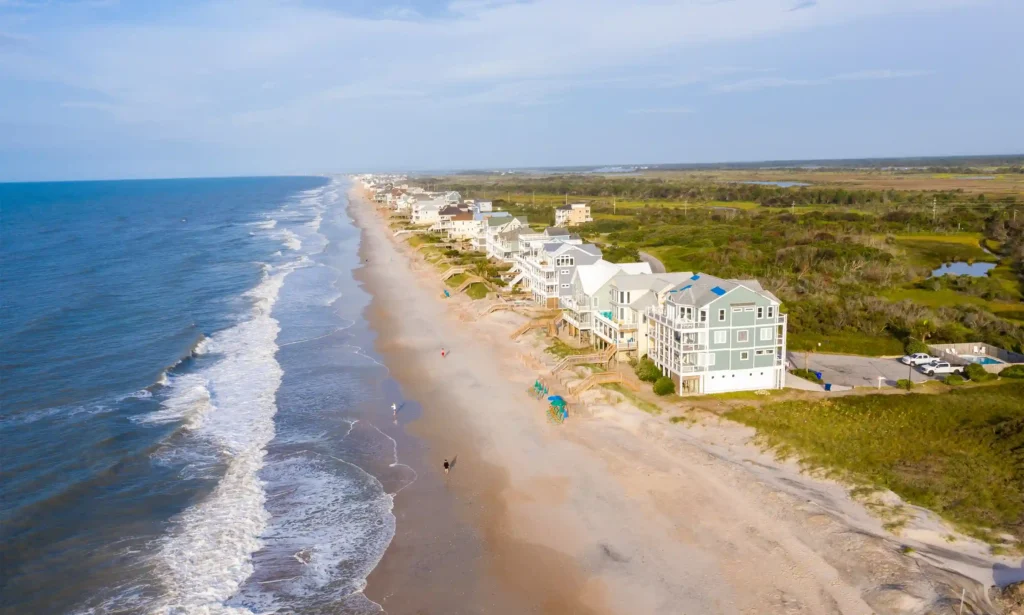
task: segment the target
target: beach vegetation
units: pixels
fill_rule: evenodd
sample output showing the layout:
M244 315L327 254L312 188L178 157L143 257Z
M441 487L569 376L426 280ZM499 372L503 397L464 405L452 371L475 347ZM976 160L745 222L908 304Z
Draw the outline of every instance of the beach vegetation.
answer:
M654 361L645 356L635 365L634 370L638 378L643 381L653 383L663 376L662 372L654 362Z
M1018 540L1024 540L1024 403L1024 381L981 387L948 389L946 393L928 394L846 396L815 401L785 401L756 408L746 407L730 410L726 417L757 428L757 441L784 456L795 456L811 466L829 469L850 480L895 492L909 503L929 508L975 536L998 543L1000 532L1012 535Z
M643 399L633 391L617 383L608 383L603 385L606 388L614 391L622 395L630 404L643 411L652 415L658 415L663 411L658 405Z
M982 365L975 363L970 363L963 370L964 375L973 382L981 383L997 379L998 375L988 372Z
M663 376L656 380L653 385L653 391L656 395L663 396L671 394L675 392L675 383L671 378Z
M959 386L965 384L965 379L961 376L957 374L949 374L942 380L946 385L953 386Z
M790 373L806 380L820 384L822 383L822 380L818 377L817 372L808 369L802 368L795 369L791 370L790 369Z
M545 348L545 352L553 355L559 358L564 358L572 355L589 354L594 351L588 347L577 348L568 344L558 337L551 338L551 343Z
M908 338L908 339L904 347L904 352L909 355L919 353L930 354L931 351L928 345L921 341L915 338Z
M474 282L468 286L465 292L472 300L480 300L485 298L489 292L487 286L479 282Z
M899 379L896 384L897 388L898 388L910 391L914 386L913 381L909 379Z
M1003 369L999 374L999 377L1003 378L1024 379L1024 365L1019 364L1013 365Z

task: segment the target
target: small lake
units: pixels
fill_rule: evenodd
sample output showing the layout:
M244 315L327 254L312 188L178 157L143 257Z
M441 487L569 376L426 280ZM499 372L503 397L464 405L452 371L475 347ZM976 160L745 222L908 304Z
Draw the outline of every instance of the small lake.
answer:
M755 185L760 185L773 186L785 188L794 187L803 187L810 186L811 184L802 182L788 181L742 181L736 183Z
M936 277L944 275L965 275L973 277L983 277L992 269L997 265L993 263L976 262L971 265L965 262L956 262L952 263L947 263L942 265L933 271L931 277Z

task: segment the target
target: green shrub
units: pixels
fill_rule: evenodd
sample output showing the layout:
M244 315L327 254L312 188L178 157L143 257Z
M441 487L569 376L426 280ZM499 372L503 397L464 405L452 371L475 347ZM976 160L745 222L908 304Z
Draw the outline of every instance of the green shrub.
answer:
M946 384L952 386L962 385L966 381L963 377L957 374L950 374L942 381Z
M999 377L1016 378L1024 378L1024 365L1013 365L1006 368L999 373Z
M816 372L808 369L799 368L797 369L791 370L791 373L797 376L813 382L821 384L822 380L817 376Z
M675 391L675 383L671 378L662 376L655 381L653 387L653 392L660 396L668 395Z
M975 382L983 382L995 379L997 376L986 371L980 364L974 363L970 363L964 370L964 372L969 379Z
M903 389L907 390L911 390L914 386L912 381L908 379L899 379L897 382L897 387Z
M652 360L646 357L641 359L635 368L635 372L640 380L653 383L663 376L662 372Z
M931 352L929 347L921 341L910 337L906 343L904 348L907 354L923 353L930 354Z

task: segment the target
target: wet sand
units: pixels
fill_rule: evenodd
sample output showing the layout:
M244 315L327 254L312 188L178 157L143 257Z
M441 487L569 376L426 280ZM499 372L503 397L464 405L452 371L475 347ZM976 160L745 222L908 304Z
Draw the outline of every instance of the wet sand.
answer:
M365 594L391 613L917 613L945 605L960 590L922 561L900 554L900 541L886 539L880 522L851 501L844 486L807 477L749 445L750 431L736 426L683 427L625 406L597 402L559 427L546 422L544 405L525 392L540 372L521 358L532 351L529 340L513 342L508 337L523 318L508 311L482 316L480 306L463 295L444 300L436 271L393 235L374 206L353 193L350 212L362 230L363 267L356 276L374 297L366 315L378 334L376 347L410 403L398 420L419 444L399 453L419 474L418 480L396 497L397 534L369 581ZM440 468L444 458L457 460L449 477Z

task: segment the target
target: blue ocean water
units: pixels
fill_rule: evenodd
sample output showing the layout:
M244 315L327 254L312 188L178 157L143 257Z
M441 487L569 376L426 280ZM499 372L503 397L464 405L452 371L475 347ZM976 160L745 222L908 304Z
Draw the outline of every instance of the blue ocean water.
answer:
M0 184L0 442L0 611L49 613L262 612L278 609L314 612L319 604L354 613L380 611L359 592L395 532L390 497L415 477L398 459L395 443L376 423L386 371L369 350L373 340L360 315L368 300L350 275L358 263L358 234L346 216L345 180L315 177Z

